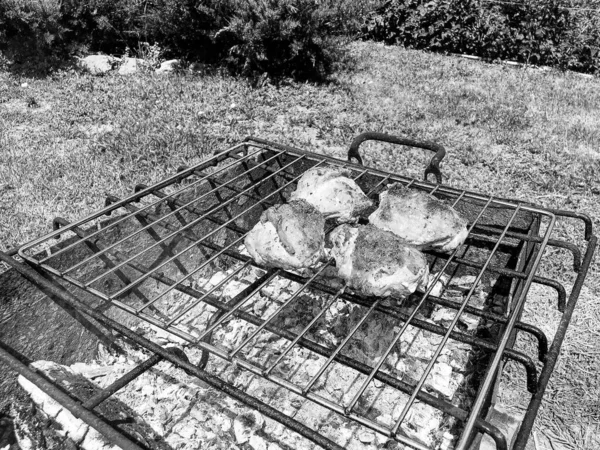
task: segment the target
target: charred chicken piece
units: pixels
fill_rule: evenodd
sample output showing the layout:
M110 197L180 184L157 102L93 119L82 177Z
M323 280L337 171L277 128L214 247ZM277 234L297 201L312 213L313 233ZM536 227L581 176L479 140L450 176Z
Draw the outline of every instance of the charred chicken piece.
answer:
M408 295L414 292L419 288L423 289L427 286L429 270L425 256L414 247L406 244L393 233L379 229L371 225L360 225L355 227L344 223L332 231L329 237L332 245L331 254L335 259L338 276L347 282L348 287L366 295L399 297Z
M303 174L298 183L297 188L291 195L291 199L303 199L315 206L326 218L337 218L338 222L349 222L355 220L360 213L374 204L363 192L356 182L350 178L351 171L333 167L311 168Z
M409 189L398 183L388 185L388 190L380 193L380 205L369 217L369 222L379 228L393 232L407 243L422 249L437 249L447 252L453 251L464 242L468 235L467 220L451 207L425 192Z
M245 238L244 243L248 252L257 264L265 266L290 270L314 267L324 255L324 232L325 220L318 210L304 200L299 200L274 206L263 212L258 222Z

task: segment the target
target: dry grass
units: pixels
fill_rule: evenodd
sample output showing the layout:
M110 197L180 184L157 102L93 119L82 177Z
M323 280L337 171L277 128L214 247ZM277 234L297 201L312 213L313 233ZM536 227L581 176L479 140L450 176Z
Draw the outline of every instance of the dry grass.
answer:
M44 80L17 79L6 73L0 73L0 249L6 249L49 231L50 220L57 215L73 220L100 207L107 192L122 196L131 193L135 183L155 181L174 172L179 165L195 163L214 150L221 149L251 134L342 157L353 136L365 130L381 131L436 141L446 146L449 154L443 165L446 184L591 214L597 230L600 225L596 212L600 205L600 82L569 74L507 67L370 44L356 44L359 65L354 72L341 74L331 85L290 84L252 89L243 81L217 75L166 77L143 75L131 78L114 76L99 78L67 74ZM541 450L547 435L557 448L599 449L600 396L599 369L600 310L596 301L599 292L598 261L594 261L535 427ZM428 155L370 144L364 148L367 164L420 176ZM528 313L532 320L551 331L559 316L553 313L554 303L544 296L532 294ZM569 262L564 254L543 267L548 276L561 276ZM508 391L505 399L518 409L523 407L523 397ZM574 240L582 231L568 226L560 234ZM508 373L507 385L512 386L512 368Z

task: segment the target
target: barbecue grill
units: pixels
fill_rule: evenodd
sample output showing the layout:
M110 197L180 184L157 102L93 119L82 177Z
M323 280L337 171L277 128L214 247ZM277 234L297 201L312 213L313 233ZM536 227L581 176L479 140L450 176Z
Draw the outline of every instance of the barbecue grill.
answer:
M1 255L0 259L43 290L79 312L145 348L153 356L86 402L73 399L0 347L0 356L6 363L122 448L138 448L138 444L101 420L93 409L163 359L328 450L342 448L336 441L270 405L268 400L240 389L211 370L211 361L234 366L332 412L343 420L381 433L411 449L437 448L439 441L424 442L406 425L418 404L444 416L444 426L456 432L455 449L470 449L485 434L493 440L497 449L524 449L573 312L596 245L589 216L545 208L521 201L509 200L443 185L439 164L446 152L439 145L377 133L363 133L353 141L346 161L251 137L195 166L181 168L177 174L151 186L138 185L133 195L124 199L108 196L104 208L72 224L56 217L53 232ZM286 201L302 174L311 167L337 166L345 168L372 200L393 181L431 194L456 208L469 221L469 236L465 244L449 254L426 251L432 277L428 289L403 300L365 297L327 279L326 269L333 261L310 273L258 268L244 251L243 239L266 208ZM514 443L488 419L506 362L518 364L531 399ZM421 180L364 166L358 147L371 139L435 152ZM468 349L477 361L478 375L471 394L452 399L431 388L429 380L447 349L454 344ZM542 331L521 318L530 286L537 284L555 292L553 303L562 316L551 343ZM421 356L419 370L406 376L389 369L389 360L401 351L405 337L421 330L436 338L433 351ZM139 333L129 320L112 319L108 312L116 308L126 312L126 316L172 333L201 351L201 357L193 362L182 352L172 352ZM396 324L384 344L372 358L359 358L351 351L363 328L374 321ZM540 268L558 253L570 255L572 283L566 284L540 275ZM352 310L351 326L333 339L322 339L324 318L333 310ZM299 350L320 364L308 380L299 380L286 367L286 359ZM331 397L321 388L322 380L334 371L352 374L353 385L343 386L341 395ZM219 341L220 331L234 320L249 326L249 332L228 347ZM393 412L377 405L377 389L386 389L387 399L394 398ZM291 325L283 319L302 309L310 312L301 322ZM463 280L462 295L449 295L449 286L457 279ZM524 349L514 347L518 336L525 336L532 344ZM574 231L566 241L559 229L564 224ZM477 321L475 330L464 327L466 318ZM446 321L431 320L443 308ZM192 316L203 328L186 326ZM284 292L278 297L266 295L275 289ZM392 418L385 423L377 419L383 414ZM101 303L92 307L90 297ZM259 341L263 351L255 352Z

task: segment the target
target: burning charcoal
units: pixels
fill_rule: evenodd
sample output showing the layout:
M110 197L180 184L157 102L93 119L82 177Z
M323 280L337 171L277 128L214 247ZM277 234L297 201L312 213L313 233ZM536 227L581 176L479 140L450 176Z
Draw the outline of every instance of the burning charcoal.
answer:
M375 436L377 445L382 447L385 446L390 439L386 436L382 434L378 433L376 433Z
M441 422L441 413L433 408L420 402L415 402L409 410L407 415L401 426L402 430L410 437L415 439L427 446L431 445L436 431L440 428Z
M453 448L453 442L455 438L455 436L448 432L447 432L443 434L442 439L439 446L440 450L449 450Z
M174 426L172 430L173 432L186 439L192 439L196 434L196 430L201 425L195 420L190 418L184 422L181 422Z
M261 429L264 425L264 419L260 413L256 411L251 411L244 414L238 415L235 419L233 425L234 433L237 443L242 444L249 441L251 434L256 431Z
M443 307L437 306L431 316L431 319L436 323L449 323L453 320L456 315L456 311Z
M481 319L479 317L469 314L462 314L459 320L459 322L465 326L466 326L467 331L471 332L476 330L479 325Z
M464 288L471 288L476 279L476 275L464 275L466 276L458 277L454 278L450 280L450 285L452 286L456 286Z
M454 389L450 385L452 372L452 368L450 365L443 363L436 363L433 367L429 375L425 384L428 387L438 392L448 398L452 397L454 393Z
M373 432L367 431L362 431L358 433L358 439L363 443L368 444L372 443L375 439L375 435Z
M441 296L445 289L448 284L449 276L446 274L442 274L439 280L435 284L429 295L436 297L441 297ZM427 287L429 289L433 283L438 274L434 273L435 274L430 274L429 281Z
M250 438L248 443L250 447L251 447L255 450L267 450L267 443L263 438L258 436L254 433Z
M141 390L142 395L143 395L147 397L153 396L155 391L153 387L150 385L144 385Z
M426 364L421 361L409 356L401 358L396 366L396 370L403 374L403 380L409 383L413 384L420 379L424 372Z
M193 408L192 409L189 414L194 419L199 422L204 422L206 421L212 416L212 412L208 410L208 409L201 405L198 405Z
M229 432L232 426L232 422L231 421L227 416L219 414L214 414L212 417L213 421L218 428L223 432L225 433Z
M436 340L430 340L425 336L423 331L420 331L417 335L411 347L407 353L407 355L420 359L427 360L431 359L437 347Z

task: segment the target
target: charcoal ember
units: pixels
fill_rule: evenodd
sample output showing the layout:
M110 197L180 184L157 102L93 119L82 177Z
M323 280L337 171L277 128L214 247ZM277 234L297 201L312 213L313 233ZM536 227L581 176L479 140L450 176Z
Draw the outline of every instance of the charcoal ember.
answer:
M434 273L430 274L427 289L431 289L429 295L436 297L440 297L443 293L448 285L449 280L449 276L447 274L443 274L440 276L438 281L433 284L439 273Z
M196 435L196 431L199 427L199 422L192 418L187 418L187 420L182 421L178 423L172 428L172 432L176 433L185 439L193 439Z
M426 363L420 360L410 356L405 356L407 357L400 358L396 366L396 370L402 374L402 379L412 385L415 385L422 376L426 367Z
M439 343L437 336L431 334L427 336L424 333L424 331L420 331L416 334L415 339L406 354L411 357L424 360L430 360L436 350ZM441 335L439 339L441 342Z
M232 427L232 423L231 419L223 414L218 413L214 412L212 416L212 420L216 428L220 430L223 433L228 433Z
M301 405L294 418L304 423L309 427L314 429L318 429L320 425L327 421L327 419L330 414L329 410L311 401L304 401Z
M425 383L426 387L435 391L441 394L450 400L454 394L455 390L451 384L452 367L447 364L438 362L433 367Z
M281 277L276 277L260 290L261 295L272 299L277 301L281 301L284 297L290 295L301 287L300 284Z
M358 438L362 443L367 444L373 443L375 439L375 435L373 432L367 431L362 431L358 433Z
M409 409L405 419L401 424L401 428L406 435L418 441L427 446L431 446L436 438L437 431L441 428L442 414L437 410L423 403L417 401ZM402 408L397 408L394 412L398 418Z
M475 283L476 277L475 275L464 275L464 276L452 278L449 284L452 286L457 286L462 288L466 288L470 289L473 285Z
M250 283L244 280L237 281L235 280L228 280L225 285L222 292L225 298L230 299L236 296L250 285Z
M233 430L237 443L242 444L248 442L252 434L258 430L261 430L264 425L264 419L260 413L256 411L250 411L239 415L234 419L233 426Z
M248 444L252 449L257 450L266 450L268 449L268 445L265 439L261 437L256 434L252 434L249 439Z
M255 295L255 297L254 301L252 305L252 310L255 315L259 317L261 317L262 316L269 305L269 299L261 295Z

